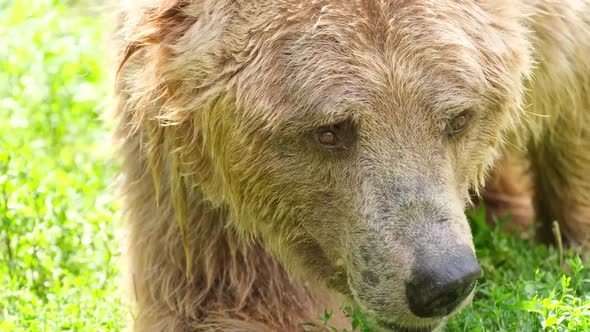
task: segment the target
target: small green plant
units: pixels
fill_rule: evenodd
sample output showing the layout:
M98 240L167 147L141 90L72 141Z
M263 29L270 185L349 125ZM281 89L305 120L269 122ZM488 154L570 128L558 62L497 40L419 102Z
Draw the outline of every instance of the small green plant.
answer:
M494 218L495 225L488 225L485 220L485 207L468 213L474 234L474 241L479 260L484 270L484 276L480 281L473 304L450 321L447 331L588 331L590 322L590 303L588 278L589 274L580 257L580 253L573 248L565 250L560 246L556 247L536 244L531 238L522 239L520 235L503 231L510 218Z
M577 256L568 260L568 264L571 269L571 276L563 274L556 285L546 294L542 295L536 295L529 301L522 301L522 309L532 313L536 313L539 321L542 327L545 331L590 331L590 297L578 291L582 288L582 283L586 283L589 281L583 278L582 273L584 267L580 258ZM535 270L535 284L541 284L545 273L539 270Z
M321 332L351 332L355 331L362 332L370 332L371 330L361 312L353 306L348 304L344 304L340 307L340 311L351 321L351 329L346 329L340 330L332 325L329 324L334 312L331 310L324 310L324 313L318 317L320 323L307 322L300 325L305 328L306 331Z
M351 305L343 304L340 308L346 317L348 317L351 321L352 327L352 331L370 332L369 326L364 317L359 309Z
M333 326L329 325L329 322L333 315L333 310L324 310L323 314L319 316L320 323L308 322L300 324L306 331L329 332L339 332L340 330Z

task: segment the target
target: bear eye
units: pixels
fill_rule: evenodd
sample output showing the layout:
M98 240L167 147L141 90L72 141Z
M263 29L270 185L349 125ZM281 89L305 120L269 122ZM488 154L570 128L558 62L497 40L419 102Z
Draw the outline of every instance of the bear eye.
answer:
M465 129L469 123L470 117L469 111L465 111L460 114L454 118L453 118L449 124L449 134L455 134Z
M316 130L316 136L319 143L324 146L329 147L333 147L337 145L338 143L338 139L335 132L335 128L331 126L327 127L322 127Z
M315 128L309 137L313 139L314 145L321 148L325 151L328 150L332 152L340 152L349 151L354 145L357 135L357 129L358 131L357 123L352 119L348 119L343 121Z

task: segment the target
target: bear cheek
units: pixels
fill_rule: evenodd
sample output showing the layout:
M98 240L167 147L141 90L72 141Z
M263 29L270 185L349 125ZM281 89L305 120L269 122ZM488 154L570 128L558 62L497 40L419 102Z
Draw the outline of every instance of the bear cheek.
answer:
M353 297L364 310L370 312L376 312L387 315L393 315L405 311L407 307L405 299L405 283L411 279L411 267L415 259L413 250L406 244L402 243L388 242L379 234L375 234L364 237L359 236L356 240L350 241L347 251L347 263L348 281Z

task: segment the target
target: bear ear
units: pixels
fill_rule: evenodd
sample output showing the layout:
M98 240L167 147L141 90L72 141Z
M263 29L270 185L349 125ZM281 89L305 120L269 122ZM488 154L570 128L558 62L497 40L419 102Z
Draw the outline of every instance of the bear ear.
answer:
M117 78L129 59L137 53L148 46L165 45L170 42L176 40L187 31L190 26L196 22L198 16L194 16L188 11L189 2L184 0L166 0L161 2L158 6L145 8L132 6L127 7L127 11L134 11L123 13L128 18L139 14L134 12L138 10L141 18L136 21L129 20L126 30L129 30L128 44L123 54L117 72Z
M130 93L130 102L126 109L136 117L155 117L164 125L178 124L191 120L192 113L207 104L207 100L211 100L222 83L219 79L225 62L230 58L226 45L230 45L228 30L228 26L236 12L236 2L232 0L209 0L199 1L177 0L149 0L158 4L150 6L131 3L126 9L124 26L122 30L126 45L121 55L116 78L118 90L125 90Z

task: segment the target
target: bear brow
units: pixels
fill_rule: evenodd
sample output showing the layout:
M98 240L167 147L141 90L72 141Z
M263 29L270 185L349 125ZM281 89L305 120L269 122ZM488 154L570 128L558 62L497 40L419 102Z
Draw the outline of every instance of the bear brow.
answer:
M480 88L467 84L458 84L451 87L447 86L444 92L433 89L436 92L427 93L426 102L428 108L442 112L448 112L461 111L467 108L487 108L500 103L499 99L484 88Z
M356 103L343 103L339 105L318 107L316 108L310 109L302 113L301 119L307 123L311 123L315 126L321 126L328 125L345 121L350 121L357 122L359 115L364 107Z

